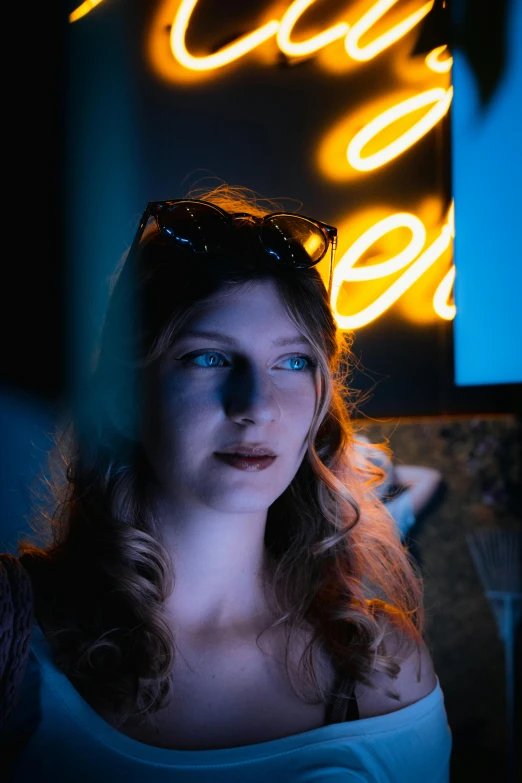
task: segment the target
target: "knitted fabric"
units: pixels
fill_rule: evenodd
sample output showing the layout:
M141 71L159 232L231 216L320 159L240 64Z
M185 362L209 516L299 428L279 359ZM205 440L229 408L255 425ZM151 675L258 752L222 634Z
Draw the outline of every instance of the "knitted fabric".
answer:
M1 553L0 558L0 729L6 724L16 706L18 690L26 668L30 646L30 640L33 621L33 593L31 579L18 558L8 553Z

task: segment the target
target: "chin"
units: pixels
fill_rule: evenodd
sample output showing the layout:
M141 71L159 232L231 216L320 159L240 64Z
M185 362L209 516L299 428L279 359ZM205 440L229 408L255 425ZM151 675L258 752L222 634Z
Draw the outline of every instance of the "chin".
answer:
M279 495L274 495L273 491L269 493L257 492L255 493L250 490L243 492L234 491L234 493L224 494L220 498L215 497L207 499L206 504L217 511L234 514L267 512L270 507Z

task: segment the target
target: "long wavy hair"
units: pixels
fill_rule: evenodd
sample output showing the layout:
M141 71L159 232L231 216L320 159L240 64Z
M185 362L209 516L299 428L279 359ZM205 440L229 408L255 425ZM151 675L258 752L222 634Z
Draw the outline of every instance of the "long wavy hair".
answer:
M287 642L303 627L314 629L300 661L298 683L311 682L317 700L327 700L331 694L315 675L314 656L320 646L339 672L370 685L373 672L386 673L392 681L400 670L396 657L386 652L385 636L391 626L399 632L400 648L411 651L422 641L423 623L422 579L417 566L400 540L393 521L375 490L385 475L369 456L372 445L367 443L364 458L358 450L354 411L358 400L349 383L352 371L351 334L338 330L320 274L315 269L297 270L274 266L259 258L247 229L240 253L191 263L179 258L179 251L153 227L147 229L135 257L124 257L116 271L99 348L84 400L57 428L55 445L44 473L45 490L29 521L34 534L18 541L18 555L34 581L35 615L52 647L54 660L82 695L98 708L125 719L150 716L171 700L171 671L175 653L175 633L165 620L164 606L175 585L174 567L151 508L151 471L139 441L142 368L162 358L180 328L209 298L265 278L275 281L289 318L311 343L318 359L316 410L308 436L308 449L293 481L268 510L265 538L277 620L287 633ZM188 196L202 198L230 211L262 215L281 207L246 190L222 185L208 191L192 191ZM390 696L397 698L392 688L384 688ZM300 684L295 691L306 700Z

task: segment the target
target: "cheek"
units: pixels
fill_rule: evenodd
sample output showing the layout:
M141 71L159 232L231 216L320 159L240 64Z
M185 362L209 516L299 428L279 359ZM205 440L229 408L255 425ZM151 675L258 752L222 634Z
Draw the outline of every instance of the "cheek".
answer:
M197 411L208 404L209 394L207 389L197 387L181 374L170 372L161 377L158 382L155 397L151 402L158 405L165 419L171 421L183 421L187 415L197 415Z
M197 389L197 393L193 386L189 388L187 384L165 380L161 387L161 391L151 407L155 409L154 414L154 423L150 433L161 444L161 448L171 453L179 448L183 453L193 444L208 439L214 422L219 415L219 403L210 390Z
M286 394L282 396L280 406L282 412L290 433L295 432L296 436L299 435L307 434L312 422L314 414L316 402L316 390L314 384L310 383L293 389Z

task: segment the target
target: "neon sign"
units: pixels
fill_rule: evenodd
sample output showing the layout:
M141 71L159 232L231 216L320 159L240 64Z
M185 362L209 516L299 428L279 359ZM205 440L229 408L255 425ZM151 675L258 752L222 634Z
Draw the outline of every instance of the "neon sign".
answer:
M308 57L343 39L345 55L356 64L371 60L402 38L430 13L435 0L424 3L406 15L397 10L387 30L371 38L372 30L396 5L399 0L380 0L369 2L358 19L348 22L342 19L305 40L294 41L294 29L299 21L316 0L293 0L279 18L274 14L253 30L209 55L193 55L186 47L187 32L198 0L170 1L164 8L154 41L153 51L164 50L165 8L177 7L171 18L169 37L171 66L162 65L163 75L176 79L174 66L201 79L216 74L273 39L280 52L290 59ZM395 213L379 220L359 234L337 262L334 271L331 303L338 325L343 329L361 328L377 318L394 304L429 269L450 250L454 232L453 209L451 205L443 224L426 245L427 228L418 216L405 212ZM361 122L354 112L320 144L318 164L324 175L337 180L366 176L397 159L439 123L449 110L453 94L448 82L452 61L445 46L438 46L425 57L424 64L432 78L445 79L445 86L434 86L411 95L395 97L395 102ZM358 282L384 280L394 278L385 290L377 293L372 301L351 314L341 313L338 309L343 287ZM364 254L381 239L399 229L408 230L412 237L404 249L383 261L371 264L362 262ZM455 307L450 300L456 270L452 265L438 285L432 300L433 314L449 321L455 316ZM86 0L68 17L71 22L77 21L95 8L103 0Z
M291 42L291 35L296 24L301 16L310 6L314 4L315 0L295 0L286 11L280 22L276 37L278 48L289 57L297 57L308 56L316 52L347 34L349 28L348 24L342 22L314 36L307 41Z
M347 33L345 41L345 48L347 53L352 59L360 61L370 60L401 38L421 21L429 12L433 6L434 0L426 3L414 13L403 19L396 25L364 47L359 46L359 40L392 6L396 4L397 0L379 0L351 27Z
M381 220L365 232L353 243L336 264L333 275L331 302L340 328L347 330L359 328L373 321L395 303L437 260L449 246L454 233L453 205L437 238L425 248L426 230L421 220L410 213L397 213ZM388 288L369 305L360 311L350 315L340 315L337 310L337 301L343 284L356 281L381 279L405 268L409 266ZM370 246L383 235L399 227L406 228L411 232L411 240L405 249L392 258L382 262L357 268L356 263ZM449 319L455 315L451 306L447 302L450 286L454 279L448 274L439 286L434 297L434 307L441 318Z
M379 0L351 27L345 22L341 22L306 41L297 43L291 41L291 34L296 24L308 8L315 4L318 0L294 0L280 19L272 19L246 35L211 55L195 57L187 50L185 42L187 30L199 0L181 0L172 21L170 36L170 46L173 58L187 70L206 71L226 66L255 49L274 36L281 52L291 57L307 56L320 50L334 41L344 37L346 53L354 60L363 61L371 59L390 46L412 29L427 15L433 6L435 0L430 0L419 9L405 18L370 43L360 47L359 41L399 0ZM103 0L86 0L69 15L69 22L77 21L96 7Z
M425 58L426 65L433 71L439 73L445 73L451 70L453 62L453 58L449 56L441 60L440 55L447 50L447 45L443 45L435 48Z
M452 88L433 88L396 104L376 117L359 131L350 141L347 148L347 155L348 161L353 168L360 171L367 171L378 168L399 155L423 136L435 125L448 110L452 97ZM428 112L405 132L373 154L362 156L362 150L377 134L397 120L414 112L418 109L430 104L434 104Z

